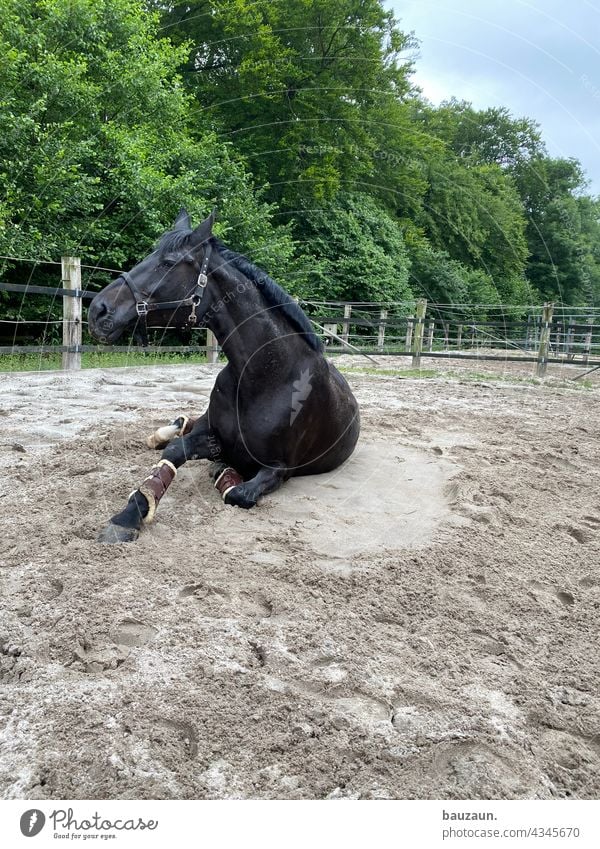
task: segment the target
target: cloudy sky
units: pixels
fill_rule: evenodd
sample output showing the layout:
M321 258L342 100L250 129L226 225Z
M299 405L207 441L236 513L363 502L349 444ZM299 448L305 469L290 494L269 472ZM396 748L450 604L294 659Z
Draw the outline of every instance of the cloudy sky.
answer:
M506 105L515 116L531 116L539 123L550 154L554 156L574 157L580 160L591 183L589 191L600 195L600 0L391 0L402 31L412 31L421 42L417 58L415 80L427 98L436 103L453 96L470 101L478 108Z

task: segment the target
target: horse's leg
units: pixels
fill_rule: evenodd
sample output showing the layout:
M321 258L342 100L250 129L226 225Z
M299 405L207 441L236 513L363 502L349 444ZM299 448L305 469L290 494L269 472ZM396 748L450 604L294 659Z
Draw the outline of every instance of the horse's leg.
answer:
M163 451L159 463L151 470L151 474L130 496L124 509L112 517L106 527L99 534L98 541L111 543L120 542L128 542L136 539L143 523L151 521L160 500L175 476L177 469L189 459L218 459L220 455L220 447L208 424L207 416L205 415L197 420L192 431L185 436L174 439Z
M286 467L263 467L255 477L228 490L223 498L224 503L248 509L256 505L259 498L274 491L280 487L286 476Z
M192 418L182 415L170 423L157 429L146 441L149 448L156 449L160 449L165 448L172 439L179 436L184 436L191 432L197 420L197 417Z

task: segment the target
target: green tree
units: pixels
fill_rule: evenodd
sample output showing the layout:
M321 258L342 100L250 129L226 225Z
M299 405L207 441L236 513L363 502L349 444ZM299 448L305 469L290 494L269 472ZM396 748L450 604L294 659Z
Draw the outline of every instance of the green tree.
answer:
M504 110L477 112L468 104L452 102L435 109L426 105L419 105L415 111L415 119L426 133L434 133L441 147L432 150L427 162L427 190L415 218L434 250L444 252L467 268L482 271L494 281L496 287L511 301L516 282L523 277L527 259L526 220L521 199L509 165L527 160L537 143L536 129L526 121L512 121Z
M431 134L443 140L452 152L463 161L476 164L495 164L508 169L537 156L545 155L545 146L542 140L539 127L535 121L526 117L514 118L506 107L494 107L478 111L469 102L452 99L435 108L425 105L419 109L419 119Z
M306 280L296 292L306 298L315 297L325 300L374 301L379 302L403 301L413 297L408 283L409 263L401 232L396 221L368 195L357 193L340 193L334 200L317 207L307 207L299 218L298 231L305 249L308 272Z
M580 164L575 159L554 159L547 157L537 157L515 168L515 176L527 218L527 236L529 248L527 275L531 283L544 299L561 301L566 304L593 305L599 297L600 259L598 246L600 242L600 208L598 202L582 194L586 184Z
M215 202L219 208L220 232L236 247L245 249L271 270L288 268L293 249L289 228L273 225L274 210L256 193L251 178L229 143L219 140L211 125L197 126L192 99L185 91L177 71L187 55L187 45L176 47L159 33L159 14L149 13L142 0L38 0L28 3L0 0L0 249L2 253L55 259L61 253L75 253L117 268L130 264L146 252L160 233L170 225L181 203L197 216L205 214Z
M183 75L197 97L201 115L218 121L227 137L233 140L261 184L268 184L269 197L292 211L304 200L331 200L341 186L347 191L351 182L370 179L379 144L375 131L383 118L381 98L399 99L409 91L409 65L401 56L411 40L399 30L392 14L377 0L223 0L215 7L201 0L174 1L162 19L172 38L193 41Z

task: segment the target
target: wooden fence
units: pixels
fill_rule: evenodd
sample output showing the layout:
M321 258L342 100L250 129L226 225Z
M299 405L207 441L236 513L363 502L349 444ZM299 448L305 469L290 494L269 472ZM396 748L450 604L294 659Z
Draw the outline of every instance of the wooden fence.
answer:
M586 310L584 315L564 316L564 309L556 312L554 304L548 302L542 306L522 308L527 317L509 318L519 309L512 305L506 307L469 305L462 305L463 312L482 312L486 309L506 314L480 321L460 316L461 306L450 304L428 304L424 298L413 303L411 315L391 316L389 308L373 304L349 305L319 303L312 306L345 308L342 316L325 315L320 319L330 352L342 352L352 340L356 349L363 352L368 350L371 355L384 354L411 355L413 367L420 367L422 358L472 359L535 363L537 375L544 376L548 363L600 366L600 359L592 359L593 354L600 355L600 313L596 310ZM353 335L349 332L352 326L360 328L362 333ZM567 307L572 312L578 312L575 308Z
M572 307L569 316L549 303L539 307L522 308L521 315L511 319L521 308L492 306L485 308L477 305L429 304L425 299L392 305L338 303L334 302L301 302L317 329L321 331L329 353L367 353L371 356L387 354L411 357L413 367L419 368L423 358L469 359L535 363L537 375L543 376L549 363L587 365L591 368L600 367L600 359L592 359L593 354L600 354L600 313L591 309L577 315ZM58 288L0 283L0 290L23 293L28 296L62 296L62 345L22 345L0 346L0 354L62 352L62 369L80 369L83 351L131 351L131 346L103 346L83 344L83 302L92 299L96 293L82 289L80 258L63 256L61 263L62 286ZM219 350L214 334L206 330L206 345L166 346L148 346L142 350L151 352L206 352L209 362L216 362ZM471 315L486 311L501 313L485 320L474 320Z
M131 352L131 345L118 346L83 344L83 327L84 323L82 313L83 301L92 300L97 293L81 289L81 258L65 256L61 260L61 277L62 287L56 288L41 286L0 283L0 290L23 293L29 295L62 296L62 345L22 345L0 346L0 354L29 353L62 353L62 370L77 370L81 368L81 354L86 351L103 352ZM217 361L219 351L216 339L210 330L206 330L206 344L185 346L147 346L143 350L149 352L165 353L176 352L205 352L209 362L213 363Z

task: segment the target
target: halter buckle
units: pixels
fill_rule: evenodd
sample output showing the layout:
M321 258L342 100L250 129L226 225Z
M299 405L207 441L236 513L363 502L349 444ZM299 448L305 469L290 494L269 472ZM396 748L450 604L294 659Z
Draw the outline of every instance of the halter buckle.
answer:
M207 274L201 271L198 276L197 282L197 286L203 289L206 287L208 280Z
M139 317L145 317L148 312L148 303L144 301L136 302L136 312Z

